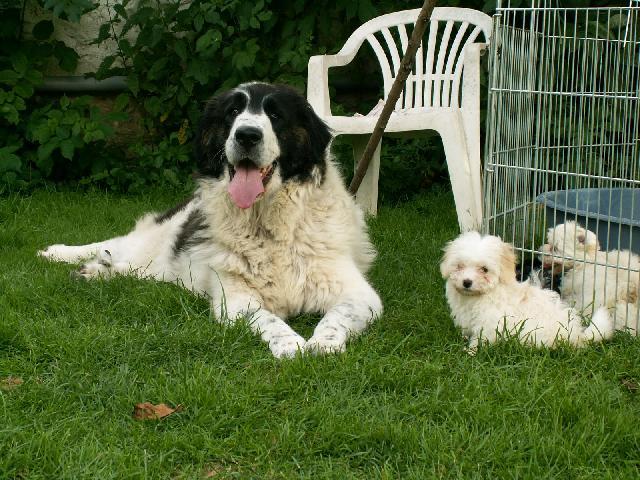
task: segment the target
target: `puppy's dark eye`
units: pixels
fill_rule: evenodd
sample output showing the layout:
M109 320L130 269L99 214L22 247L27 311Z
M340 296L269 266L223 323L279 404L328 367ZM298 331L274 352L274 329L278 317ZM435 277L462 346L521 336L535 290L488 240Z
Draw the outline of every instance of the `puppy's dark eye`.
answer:
M280 117L277 113L273 112L267 114L271 120L279 120L280 118Z
M482 266L480 270L484 273L487 274L489 270L487 269L489 268L483 267Z

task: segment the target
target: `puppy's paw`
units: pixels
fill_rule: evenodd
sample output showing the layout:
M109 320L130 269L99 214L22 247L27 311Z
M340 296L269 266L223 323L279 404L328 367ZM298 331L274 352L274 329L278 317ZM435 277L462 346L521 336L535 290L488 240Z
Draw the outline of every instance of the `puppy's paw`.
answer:
M98 277L107 278L111 276L113 263L111 255L108 250L102 250L90 261L84 264L76 271L72 272L72 276L79 279L83 279L87 280Z
M479 343L479 339L475 337L472 337L468 339L468 344L464 348L464 352L468 354L470 356L476 356L478 349Z
M346 339L334 334L324 334L320 335L314 335L308 340L305 346L305 350L310 353L316 354L340 353L345 351L346 347Z
M468 355L472 357L476 356L476 355L478 351L478 347L477 345L473 346L467 345L469 346L464 347L464 352L468 354Z
M67 259L69 251L69 247L63 244L55 244L47 247L43 250L38 251L37 255L52 261L64 261Z
M269 343L269 347L275 358L292 358L299 352L303 352L306 343L305 339L299 335L295 334L290 335L286 335L273 339Z

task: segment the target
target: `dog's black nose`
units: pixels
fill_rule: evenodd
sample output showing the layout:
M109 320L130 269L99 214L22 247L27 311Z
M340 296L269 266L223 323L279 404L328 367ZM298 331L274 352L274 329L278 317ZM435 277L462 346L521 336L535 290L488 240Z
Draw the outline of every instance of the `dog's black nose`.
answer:
M470 288L472 285L472 281L468 279L466 279L462 281L464 288Z
M235 135L235 139L242 147L249 148L254 146L261 141L263 136L261 130L255 127L246 126L244 127L240 127L236 130Z

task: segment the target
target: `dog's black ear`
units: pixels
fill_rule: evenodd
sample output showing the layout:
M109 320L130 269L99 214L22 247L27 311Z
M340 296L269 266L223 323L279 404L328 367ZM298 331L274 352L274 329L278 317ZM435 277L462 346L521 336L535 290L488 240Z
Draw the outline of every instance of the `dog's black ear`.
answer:
M311 105L305 102L304 108L305 114L305 122L309 135L309 145L314 165L315 164L321 164L324 160L325 154L332 137L331 131L321 118L316 114Z
M225 133L224 114L222 105L229 93L225 92L214 97L207 102L195 137L194 146L194 151L198 172L202 175L217 178L224 174L225 156L224 143L226 139Z

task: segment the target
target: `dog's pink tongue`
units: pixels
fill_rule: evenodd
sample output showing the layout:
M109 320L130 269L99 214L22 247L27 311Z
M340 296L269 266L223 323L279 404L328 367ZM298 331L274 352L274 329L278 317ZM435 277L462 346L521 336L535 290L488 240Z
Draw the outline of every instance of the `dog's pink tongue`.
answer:
M259 195L264 192L262 177L258 168L249 168L238 166L235 169L235 174L228 186L228 191L234 203L240 208L245 209L250 207L256 200Z

